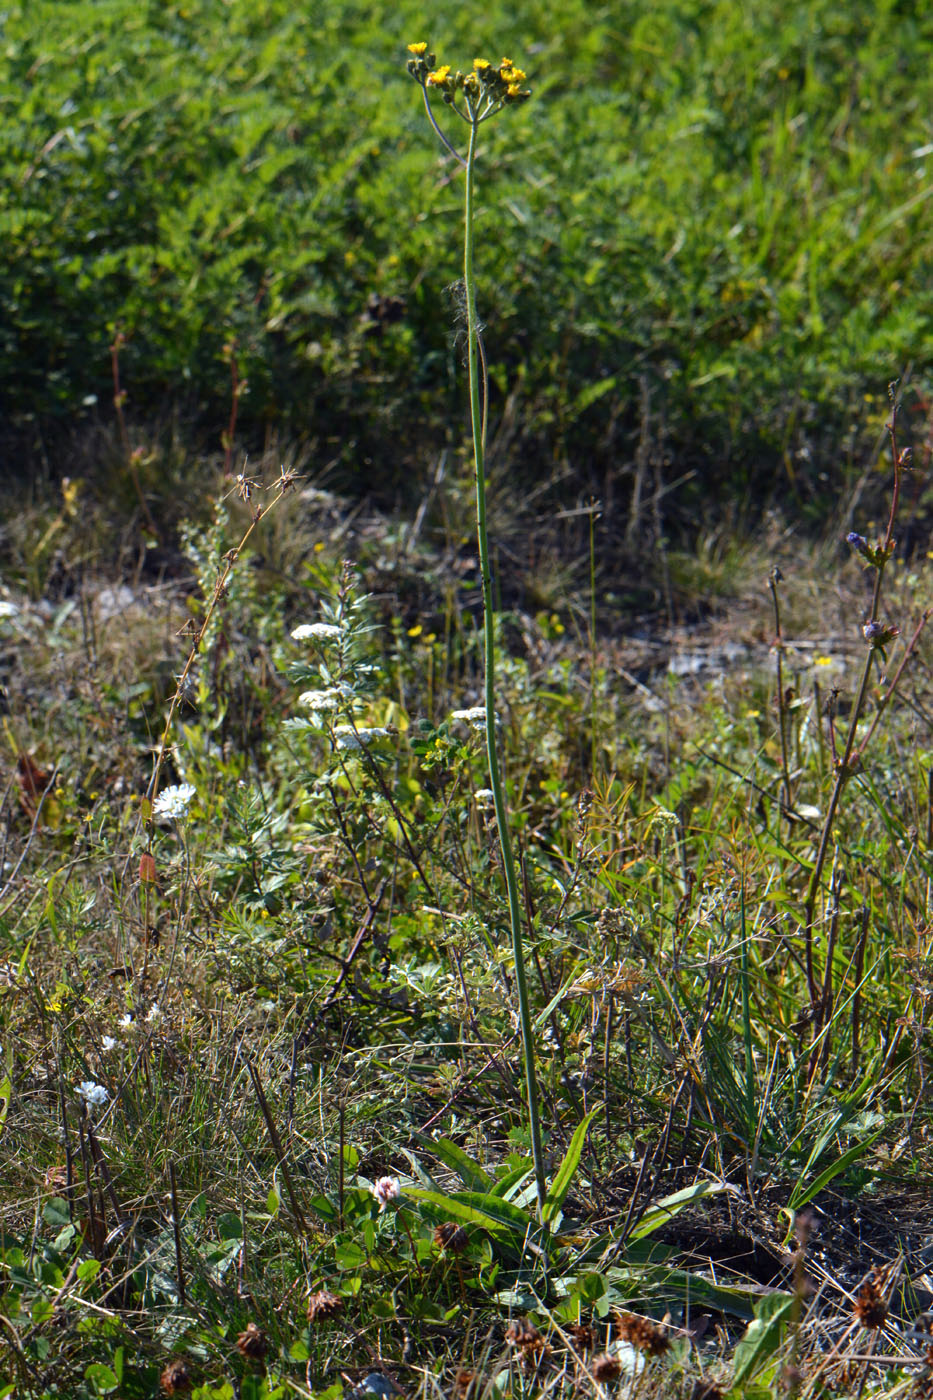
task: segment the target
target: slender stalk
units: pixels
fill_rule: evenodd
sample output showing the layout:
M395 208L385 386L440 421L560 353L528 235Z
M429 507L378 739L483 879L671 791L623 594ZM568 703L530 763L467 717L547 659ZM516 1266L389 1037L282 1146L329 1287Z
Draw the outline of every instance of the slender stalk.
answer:
M474 257L474 179L479 117L471 104L470 138L465 174L464 275L467 322L469 384L476 484L476 514L484 615L484 692L488 765L508 899L516 987L518 996L528 1107L528 1117L539 1210L543 1210L546 1189L532 1025L526 977L518 882L512 846L508 812L499 759L495 707L495 612L489 556L485 483L483 416L480 385L479 332L475 298Z
M782 577L780 569L776 565L769 573L769 587L771 592L775 617L775 642L777 698L780 734L782 780L784 796L784 814L789 814L793 801L790 777L787 738L787 725L788 721L783 670L784 642L782 630L778 589L778 584Z
M820 991L813 961L813 932L817 898L821 888L822 876L832 839L836 813L846 785L862 762L867 744L893 691L892 686L862 742L857 745L858 733L867 698L870 679L878 648L866 630L866 639L869 643L841 757L834 756L835 774L813 868L808 884L804 913L804 930L808 989L812 1007L818 1007ZM897 434L898 403L893 385L888 388L892 399L892 412L887 426L893 470L893 483L891 507L883 542L871 557L875 573L867 627L878 623L883 579L886 565L893 551L893 535L899 502L902 471L909 465L909 451L898 451ZM906 658L910 656L929 617L931 611L925 610L895 677L899 681Z

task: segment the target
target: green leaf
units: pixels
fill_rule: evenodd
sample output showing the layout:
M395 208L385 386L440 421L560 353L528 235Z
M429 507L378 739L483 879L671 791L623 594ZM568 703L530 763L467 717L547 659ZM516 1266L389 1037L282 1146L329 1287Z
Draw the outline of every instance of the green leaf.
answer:
M85 1369L85 1377L99 1394L106 1394L115 1390L120 1382L114 1372L107 1366L101 1363L92 1363Z
M242 1238L243 1229L240 1215L233 1212L225 1212L218 1218L217 1225L218 1235L221 1240L237 1240Z
M425 1146L430 1148L445 1164L458 1174L469 1191L488 1192L495 1186L492 1178L480 1167L455 1143L446 1137L435 1140L420 1138Z
M781 1293L766 1296L756 1307L754 1320L750 1322L743 1337L736 1347L734 1358L734 1374L733 1385L737 1387L754 1378L782 1344L786 1325L790 1317L795 1301L794 1296Z
M648 1208L628 1237L633 1241L642 1239L674 1218L685 1208L710 1195L718 1194L727 1188L725 1184L708 1181L702 1181L662 1199Z
M589 1126L599 1109L593 1109L582 1119L574 1133L565 1155L547 1192L542 1212L542 1218L545 1225L550 1226L559 1216L579 1163Z
M865 1139L856 1143L826 1168L804 1188L799 1180L788 1202L788 1210L797 1211L807 1204L837 1176L843 1172L860 1157L865 1154L885 1130L881 1129Z
M414 1187L405 1193L409 1198L423 1201L433 1207L446 1218L482 1227L498 1238L521 1244L529 1233L534 1231L534 1221L528 1213L513 1205L489 1194L465 1192L449 1195Z
M514 1189L529 1181L533 1174L534 1169L532 1164L526 1160L523 1164L512 1169L496 1180L490 1194L505 1199L511 1199L513 1195L518 1193Z

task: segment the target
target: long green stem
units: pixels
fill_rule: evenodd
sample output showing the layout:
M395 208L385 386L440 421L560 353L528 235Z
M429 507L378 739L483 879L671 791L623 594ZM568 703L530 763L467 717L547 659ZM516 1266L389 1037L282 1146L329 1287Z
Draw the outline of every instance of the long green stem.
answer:
M473 114L465 176L464 278L468 335L468 362L475 471L477 531L483 596L486 735L490 785L493 795L504 876L507 887L515 977L519 1006L528 1106L528 1116L539 1209L543 1211L546 1189L531 1016L525 967L518 882L513 854L508 814L498 755L495 700L495 615L487 527L482 403L480 390L479 331L476 311L473 260L474 176L479 118Z

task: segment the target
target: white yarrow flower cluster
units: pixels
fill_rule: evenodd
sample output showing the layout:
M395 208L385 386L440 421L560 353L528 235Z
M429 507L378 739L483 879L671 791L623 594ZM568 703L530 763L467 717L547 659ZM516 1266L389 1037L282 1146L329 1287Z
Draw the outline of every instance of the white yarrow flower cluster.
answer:
M477 806L487 808L494 805L494 793L492 789L484 788L476 790L474 795Z
M385 728L361 728L355 729L350 725L335 726L334 733L335 744L338 750L351 751L357 751L361 749L368 743L380 738L388 737L390 731Z
M342 637L344 629L337 624L320 623L303 624L292 630L291 635L292 639L298 641L311 640L321 642L336 641Z
M84 1081L76 1086L76 1091L90 1106L102 1106L109 1101L110 1095L104 1087L91 1081Z
M298 697L298 705L316 712L331 711L337 708L340 698L340 691L336 686L322 690L311 690L301 693Z
M475 728L486 728L486 711L484 706L474 706L469 708L452 711L451 719L463 722Z
M153 814L156 819L176 821L183 819L186 815L191 802L196 794L196 788L187 782L165 788L155 799L153 803Z

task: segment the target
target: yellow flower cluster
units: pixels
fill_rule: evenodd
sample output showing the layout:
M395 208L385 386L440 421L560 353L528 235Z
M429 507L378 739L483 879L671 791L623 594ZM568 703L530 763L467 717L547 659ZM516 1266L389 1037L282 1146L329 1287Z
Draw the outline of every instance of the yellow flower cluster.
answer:
M448 103L453 102L456 92L462 92L472 106L482 101L494 107L525 100L531 93L522 86L528 76L523 70L515 66L511 59L504 57L497 67L484 58L474 58L472 72L452 72L450 65L437 66L434 54L428 52L428 43L418 42L407 45L407 50L412 56L408 61L408 70L422 86L441 92Z

